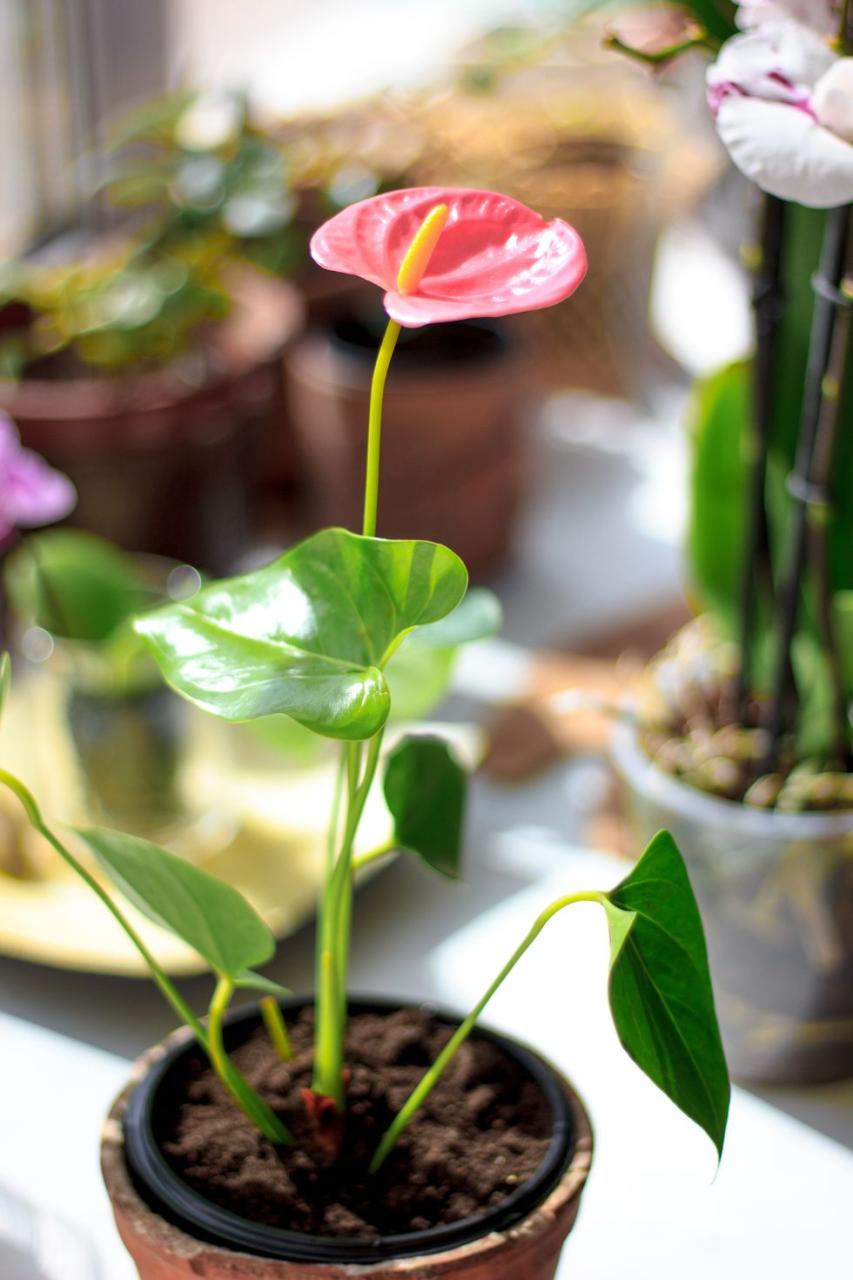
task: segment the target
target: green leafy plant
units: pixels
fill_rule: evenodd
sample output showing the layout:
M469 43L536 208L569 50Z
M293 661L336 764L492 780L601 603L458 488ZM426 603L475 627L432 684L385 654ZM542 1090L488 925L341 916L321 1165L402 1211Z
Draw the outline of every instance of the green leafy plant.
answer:
M752 274L756 342L754 355L698 381L690 405L691 499L687 552L692 594L708 620L707 665L716 682L706 704L704 688L683 675L682 701L693 699L694 730L666 696L645 740L655 759L695 784L758 807L787 806L795 794L801 807L849 808L853 794L853 682L850 657L849 596L853 582L853 398L850 351L850 204L838 204L843 187L827 194L815 188L805 143L786 141L783 112L778 126L761 139L746 126L740 133L755 169L721 126L721 134L737 165L764 190L758 234L743 254ZM736 37L735 6L726 0L687 0L674 8L690 11L698 24L695 42L721 53L710 73L712 108L723 121L729 83L738 82L738 59L751 59L752 77L757 84L766 58L770 80L785 75L763 13L741 14L756 30ZM783 4L776 19L787 17L791 49L811 42L831 60L853 49L850 5L834 6L835 33L822 26L833 16ZM742 750L724 758L721 771L698 769L709 724ZM645 53L615 38L611 44L645 61L666 62L681 49ZM785 784L804 770L820 779L812 789ZM677 644L671 654L670 682L679 678ZM725 648L736 651L736 671L728 670ZM742 91L757 102L754 84ZM828 133L846 164L844 148Z
M376 535L383 388L400 323L391 318L377 360L369 418L363 532L325 529L256 572L209 585L192 598L143 615L135 623L169 684L183 697L224 720L261 723L282 715L336 743L339 756L318 925L313 1078L306 1113L340 1128L347 1120L345 1034L354 877L361 866L395 848L414 855L451 881L461 876L466 773L448 743L429 734L407 733L387 752L383 734L391 716L396 674L442 654L441 680L456 646L491 632L501 613L486 593L467 593L467 570L453 551L432 542L384 539ZM374 1151L370 1166L376 1173L495 993L551 919L578 901L602 906L611 938L610 1006L619 1038L640 1068L723 1149L730 1087L717 1025L701 923L685 869L672 837L661 832L617 889L561 897L541 914L395 1117ZM206 1026L190 1012L150 956L123 910L47 827L27 790L3 773L34 825L96 891L148 961L164 995L192 1028L234 1100L272 1142L288 1143L290 1136L234 1068L223 1046L222 1024L233 995L242 986L260 990L264 1025L283 1058L291 1049L275 989L254 971L272 955L271 938L252 910L228 888L147 842L97 828L79 832L108 878L143 913L178 935L204 958L217 979ZM384 260L397 260L386 305L444 307L455 286L445 280L437 301L421 284L454 210L452 261L470 291L472 263L501 261L514 276L510 310L551 304L573 291L583 274L580 242L565 224L545 224L530 211L490 192L436 194L435 190L399 192L403 220L382 226L393 198L356 207L359 228L378 215L377 234L393 238ZM373 786L381 786L394 825L391 841L357 856L354 843ZM541 262L545 236L564 236L563 258L552 248L545 280L528 271L526 257ZM358 234L345 222L334 227L333 242L359 255ZM465 292L458 305L477 313L489 300Z

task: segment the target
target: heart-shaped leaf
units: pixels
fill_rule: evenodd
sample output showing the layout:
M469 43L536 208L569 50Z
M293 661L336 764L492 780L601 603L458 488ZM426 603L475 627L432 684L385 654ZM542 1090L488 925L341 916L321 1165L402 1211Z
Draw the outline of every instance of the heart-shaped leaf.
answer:
M655 836L631 873L604 898L611 938L609 999L616 1030L627 1053L676 1105L707 1132L721 1155L730 1101L730 1082L718 1027L701 920L683 860L672 835L665 831Z
M175 934L201 955L216 973L243 982L245 971L267 962L274 953L275 943L269 928L240 893L229 885L147 840L102 828L90 828L78 830L113 884L148 918Z
M240 721L283 712L320 734L357 741L376 734L388 717L390 697L382 666L410 629L437 621L452 611L466 593L467 573L461 560L448 549L432 542L369 539L338 528L319 532L261 570L209 586L189 600L138 618L136 628L146 639L167 681L183 696L224 719Z
M445 740L429 736L405 737L388 757L384 775L384 795L395 824L394 842L401 848L416 853L433 869L450 878L458 878L459 874L467 780L467 775Z

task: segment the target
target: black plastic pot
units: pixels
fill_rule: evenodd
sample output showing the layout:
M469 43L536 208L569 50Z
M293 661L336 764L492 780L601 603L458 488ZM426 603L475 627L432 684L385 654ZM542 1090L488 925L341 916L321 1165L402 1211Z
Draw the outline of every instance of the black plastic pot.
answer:
M157 1143L158 1111L170 1097L170 1082L183 1076L187 1057L202 1054L195 1041L185 1036L171 1042L133 1088L122 1117L125 1160L133 1186L147 1207L197 1240L205 1241L232 1252L310 1264L366 1265L451 1251L494 1233L505 1233L523 1220L559 1186L581 1146L587 1162L592 1139L581 1107L557 1072L528 1048L505 1036L481 1027L471 1034L494 1043L539 1085L552 1110L552 1136L549 1149L536 1174L521 1185L498 1206L453 1224L428 1230L364 1240L308 1236L249 1221L210 1202L186 1185L165 1159ZM228 1049L236 1048L259 1023L256 1005L234 1012L227 1022L225 1037ZM353 1014L392 1012L401 1006L389 1000L355 1000L349 1005ZM289 1018L300 1011L310 1000L295 998L281 1003ZM461 1018L431 1005L428 1010L439 1019L457 1027Z

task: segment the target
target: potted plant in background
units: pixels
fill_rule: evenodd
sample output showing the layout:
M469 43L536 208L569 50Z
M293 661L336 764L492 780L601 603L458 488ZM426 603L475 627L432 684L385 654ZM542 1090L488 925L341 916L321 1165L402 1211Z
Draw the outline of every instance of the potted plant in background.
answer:
M721 137L738 168L764 191L760 243L752 253L757 344L753 360L730 366L697 385L691 406L692 507L687 549L693 593L704 612L650 665L638 704L639 726L619 729L614 757L627 786L641 833L667 824L683 848L706 925L727 1050L734 1075L768 1081L821 1081L848 1075L853 1071L853 792L850 710L853 693L853 493L853 403L849 331L853 147L848 115L852 82L847 4L709 5L695 2L693 27L678 47L632 50L617 34L616 45L658 65L686 47L711 47L718 55L708 74L709 100Z
M76 529L58 529L30 536L7 557L4 567L5 598L14 629L15 646L27 661L27 677L16 713L19 720L14 754L18 771L34 781L49 812L73 814L76 820L91 818L172 843L189 834L193 821L181 777L188 734L188 709L163 683L158 670L129 624L133 616L164 602L191 594L201 582L195 570L158 557L134 557L95 535Z
M611 936L610 1003L620 1040L638 1064L722 1148L730 1097L699 918L682 861L671 836L661 832L617 889L560 897L539 915L468 1017L348 1000L347 972L354 872L393 846L421 856L435 871L458 875L465 775L446 743L414 733L382 752L395 664L420 628L448 627L463 639L467 574L457 555L439 544L376 536L383 386L399 329L460 316L523 311L557 303L575 290L585 271L583 246L567 223L547 222L518 202L491 192L432 188L407 190L352 206L319 230L312 246L320 265L358 273L384 289L389 320L374 372L361 533L324 529L255 573L212 584L187 601L144 615L136 624L175 690L226 721L283 715L340 744L340 774L331 807L327 866L320 913L315 1001L290 1000L255 970L269 960L274 944L265 927L232 889L147 841L96 827L81 833L108 876L143 911L177 933L206 959L217 980L206 1023L201 1021L147 954L154 978L186 1027L143 1059L104 1131L103 1165L119 1228L144 1280L200 1274L262 1276L485 1276L495 1273L549 1280L576 1214L592 1153L588 1119L571 1086L531 1051L476 1026L484 1007L551 919L575 901L592 901L604 908ZM370 790L379 776L394 825L393 841L353 859L353 844ZM34 824L81 876L87 871L46 824L32 795L11 773L0 773ZM94 890L145 954L118 901L92 880ZM229 1013L236 990L260 990L261 1007Z
M24 441L72 477L80 495L75 521L131 550L162 554L223 572L247 552L251 539L250 499L258 447L284 430L281 367L282 349L302 325L302 305L294 287L255 268L283 254L288 211L275 148L254 133L241 110L184 98L151 107L118 136L106 184L131 225L79 241L71 237L52 246L50 256L7 264L0 283L0 403L16 419ZM183 141L165 155L154 145L162 135L174 133Z

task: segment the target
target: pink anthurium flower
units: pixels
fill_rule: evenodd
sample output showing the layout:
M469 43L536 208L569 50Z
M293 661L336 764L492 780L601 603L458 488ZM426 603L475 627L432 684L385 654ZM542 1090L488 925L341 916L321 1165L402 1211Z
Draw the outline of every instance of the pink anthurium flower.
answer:
M15 425L7 415L0 414L0 544L17 528L34 528L53 523L69 514L76 502L76 493L73 485L63 474L53 469L37 454L21 447L19 436Z
M586 254L578 233L561 218L548 222L522 203L499 193L473 189L426 187L399 190L352 204L320 227L311 240L311 252L317 264L328 269L361 277L385 289L384 307L391 319L408 328L431 323L504 315L549 307L573 294L586 273ZM446 212L431 221L432 232L424 250L425 270L412 272L409 287L399 273L419 232L439 208Z
M822 38L797 23L776 23L727 41L707 75L709 99L719 134L737 167L767 193L811 207L832 207L853 201L853 59L837 57Z
M772 22L792 20L825 35L834 35L838 31L841 8L840 0L739 0L737 19L738 25L745 29L751 29Z

